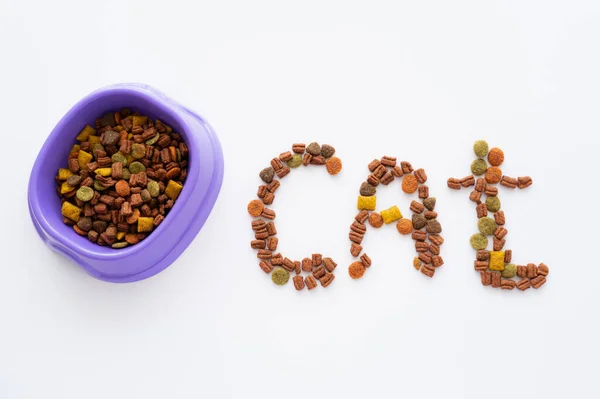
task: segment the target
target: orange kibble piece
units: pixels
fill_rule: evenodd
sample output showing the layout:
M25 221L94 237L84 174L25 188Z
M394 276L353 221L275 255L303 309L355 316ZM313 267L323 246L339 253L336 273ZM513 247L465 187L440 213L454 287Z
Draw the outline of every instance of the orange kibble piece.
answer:
M264 204L259 200L252 200L248 205L248 211L251 216L256 217L260 216L262 213L264 209Z
M342 162L340 158L334 156L332 157L327 159L326 164L326 168L329 174L331 175L335 175L339 173L342 169Z
M129 196L130 192L130 187L128 182L124 180L121 180L117 182L115 186L115 190L119 196L124 197L125 197Z
M349 267L349 274L353 279L357 279L362 277L364 274L366 269L363 263L359 261L352 263Z
M501 169L495 166L492 166L487 169L485 174L485 178L488 183L493 184L500 182L500 181L502 177L502 173Z
M407 235L411 233L413 229L413 225L411 220L406 218L402 218L404 219L400 219L396 225L397 230L400 234Z
M402 181L402 190L406 193L412 194L413 193L418 189L418 183L417 179L414 175L410 174L406 174L408 175L405 175Z
M504 159L504 154L502 150L498 148L493 148L489 151L488 155L488 159L489 163L493 166L499 166L503 163Z
M371 226L375 228L379 228L383 225L384 221L383 217L378 213L377 212L373 212L369 217L369 222Z

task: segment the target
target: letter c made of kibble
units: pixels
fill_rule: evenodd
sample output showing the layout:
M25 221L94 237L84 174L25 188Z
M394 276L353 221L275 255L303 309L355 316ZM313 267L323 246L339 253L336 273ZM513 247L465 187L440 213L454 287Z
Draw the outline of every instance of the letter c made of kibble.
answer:
M337 175L342 170L342 162L338 157L334 156L335 150L331 145L323 145L313 142L308 145L296 143L292 145L292 151L285 151L270 161L271 166L267 167L260 171L259 176L263 183L258 187L257 198L248 203L248 213L254 218L251 224L255 239L251 241L251 248L256 249L260 268L266 273L271 275L272 281L278 285L284 285L289 281L290 273L295 273L293 279L294 287L298 290L302 290L305 286L309 290L316 288L319 282L322 287L328 287L333 281L335 277L333 272L337 265L331 257L325 257L317 253L300 260L291 260L280 253L276 253L278 245L277 231L274 222L276 215L272 209L268 208L274 201L276 191L280 186L280 180L289 174L291 170L301 166L318 165L325 166L330 175ZM303 277L303 272L309 275Z

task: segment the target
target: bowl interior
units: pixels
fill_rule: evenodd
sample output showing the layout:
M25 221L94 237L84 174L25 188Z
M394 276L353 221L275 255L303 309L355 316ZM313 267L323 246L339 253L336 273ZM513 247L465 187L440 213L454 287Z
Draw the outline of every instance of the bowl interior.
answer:
M106 112L117 111L125 107L154 119L159 119L172 127L174 131L180 134L185 142L189 144L191 139L184 127L186 123L175 114L169 106L141 92L124 89L112 89L91 97L89 101L83 100L71 109L59 123L46 143L39 156L38 162L42 165L35 181L37 196L44 219L51 225L57 235L71 241L70 245L79 247L89 254L105 255L118 253L124 255L128 253L142 249L167 223L170 216L183 206L182 202L186 201L186 186L165 220L147 239L134 246L118 250L107 247L101 247L76 234L73 229L62 222L61 207L60 199L57 193L55 177L59 168L66 168L68 156L71 148L76 142L75 138L87 123L95 128L95 120ZM190 149L188 171L192 170L194 163L194 154Z

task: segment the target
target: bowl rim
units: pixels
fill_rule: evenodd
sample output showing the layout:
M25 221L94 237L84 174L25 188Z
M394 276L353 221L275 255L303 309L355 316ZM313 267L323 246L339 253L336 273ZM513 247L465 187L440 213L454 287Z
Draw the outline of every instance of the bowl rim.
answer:
M98 277L103 274L87 262L86 259L112 261L135 255L153 245L166 233L189 202L198 183L200 162L195 158L200 155L191 150L189 157L188 176L183 189L173 207L160 225L140 243L121 249L116 249L94 245L90 247L83 245L73 237L61 234L55 227L55 223L49 221L45 216L46 212L41 205L41 198L45 194L38 189L36 182L40 179L43 166L41 160L49 156L54 143L64 137L75 115L93 102L113 96L137 97L150 104L174 122L180 127L180 132L191 149L196 147L189 144L197 142L194 136L192 125L179 114L183 111L197 119L211 135L210 142L218 146L218 140L209 124L200 116L149 86L141 84L131 84L125 83L105 87L91 93L80 100L62 117L46 139L35 160L30 176L28 191L28 199L31 217L33 218L39 233L41 229L44 233L44 239L49 246L72 258L89 273ZM169 254L171 250L166 250L162 257L154 258L154 263L147 268L131 275L122 277L111 275L100 277L107 280L130 279L141 274L146 274L161 263ZM213 171L205 196L216 189L217 196L222 183L222 154L219 160L221 169ZM189 230L183 229L179 235L182 241ZM212 188L216 178L220 179L217 183L218 187ZM204 203L203 199L195 213L196 215ZM189 242L196 236L199 230L194 232ZM160 267L156 273L168 266ZM87 239L85 237L77 236L75 238ZM214 201L209 205L212 210Z

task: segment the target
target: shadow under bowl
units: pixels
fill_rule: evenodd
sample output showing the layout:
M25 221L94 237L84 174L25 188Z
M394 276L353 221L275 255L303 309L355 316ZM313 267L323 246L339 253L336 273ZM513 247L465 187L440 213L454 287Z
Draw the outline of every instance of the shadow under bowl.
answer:
M81 100L62 118L46 140L33 166L28 187L28 201L31 218L39 235L49 247L73 260L95 278L111 282L131 282L147 278L163 270L176 260L198 233L211 212L222 184L224 164L222 151L216 134L204 119L149 86L138 84L119 84L104 88L92 93ZM146 239L135 245L121 249L99 246L76 234L72 227L65 225L62 221L60 198L57 194L55 176L59 168L65 167L71 147L75 144L75 137L87 123L94 127L96 118L107 112L119 110L126 107L155 119L159 119L172 127L174 131L180 134L189 148L189 161L187 177L183 189L173 207L164 220Z

